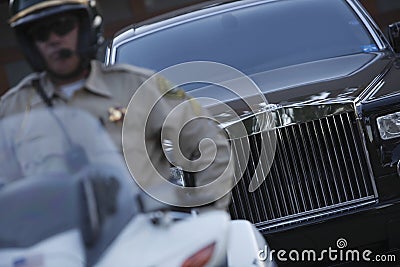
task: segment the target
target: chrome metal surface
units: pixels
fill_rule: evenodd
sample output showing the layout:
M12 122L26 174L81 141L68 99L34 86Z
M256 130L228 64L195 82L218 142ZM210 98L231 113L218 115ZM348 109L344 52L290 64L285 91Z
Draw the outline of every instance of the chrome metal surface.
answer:
M386 45L382 40L383 35L380 31L378 26L376 25L374 21L370 16L362 5L357 1L351 1L347 0L347 2L357 14L374 39L378 46L380 50L385 49Z
M400 159L397 164L397 172L400 178Z
M241 137L239 135L242 129L241 125L245 125L247 130L247 134L251 135L270 130L273 128L280 128L316 120L345 112L350 112L354 110L354 103L350 100L342 99L338 100L332 99L328 99L321 101L312 101L299 102L295 104L287 105L283 106L270 104L263 108L260 108L259 112L247 116L238 121L225 122L222 126L230 133L230 136Z
M244 173L237 185L232 192L233 199L230 211L233 218L244 218L254 223L259 227L265 229L319 217L342 210L351 209L355 207L363 207L365 203L375 203L377 196L375 185L369 170L369 166L360 137L360 133L353 105L328 105L303 106L300 114L309 114L300 118L295 109L290 112L293 119L292 123L283 124L278 121L275 130L252 126L248 127L250 121L255 125L266 113L257 114L248 120L246 126L249 132L249 137L239 137L231 140L238 162L239 173ZM265 162L259 157L261 149L269 150L276 149L272 165L264 168ZM252 178L264 182L253 192L248 191L249 185ZM247 141L251 150L248 160L241 158ZM280 118L282 114L286 114L287 108L282 108L273 111L275 118ZM271 137L276 138L275 148L269 141ZM255 129L259 131L250 132Z

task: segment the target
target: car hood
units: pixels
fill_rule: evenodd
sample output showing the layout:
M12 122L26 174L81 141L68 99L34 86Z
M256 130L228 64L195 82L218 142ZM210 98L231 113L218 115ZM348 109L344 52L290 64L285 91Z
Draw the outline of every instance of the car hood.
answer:
M205 97L209 97L218 101L202 102L203 105L210 109L214 116L223 117L227 119L232 116L227 115L227 110L215 102L227 103L240 117L250 113L267 108L271 108L307 105L322 105L342 103L352 103L357 99L376 81L376 77L381 77L392 61L383 53L363 53L333 58L286 67L249 75L249 77L259 89L263 93L256 96L253 94L247 94L243 97L228 88L217 88L213 85L199 88L188 92L194 97L198 98ZM238 79L234 82L236 87L244 87L249 85L245 79ZM261 96L266 97L261 100Z
M252 79L258 84L262 92L266 95L267 99L270 103L279 103L284 104L304 102L312 102L324 100L355 100L371 83L375 77L381 76L384 72L390 61L384 54L357 54L336 58L328 59L289 67L275 70L269 72L252 75Z

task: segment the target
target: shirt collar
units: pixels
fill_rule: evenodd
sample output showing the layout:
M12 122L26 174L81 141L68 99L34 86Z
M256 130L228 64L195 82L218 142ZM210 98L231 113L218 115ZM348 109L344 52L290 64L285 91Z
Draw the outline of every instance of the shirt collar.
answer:
M54 97L55 93L56 93L54 84L51 82L45 72L43 72L38 75L39 82L45 94L51 99ZM43 102L42 97L37 93L35 94L34 94L31 100L31 104L34 105L38 104L42 102Z
M102 63L96 60L91 60L91 70L89 75L85 83L85 88L89 91L95 94L107 97L111 97L112 95L108 88L108 87L104 79ZM39 74L40 85L41 83L42 87L46 94L50 99L54 97L55 94L57 94L54 84L50 80L45 71ZM35 94L31 100L33 105L43 102L39 94Z

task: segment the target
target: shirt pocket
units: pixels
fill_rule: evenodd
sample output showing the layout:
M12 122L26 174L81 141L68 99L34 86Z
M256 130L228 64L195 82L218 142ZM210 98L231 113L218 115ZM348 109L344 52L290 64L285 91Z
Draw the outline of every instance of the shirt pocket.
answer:
M69 173L69 171L66 159L67 151L67 146L63 138L56 136L48 135L46 136L29 136L17 141L15 148L15 153L18 160L24 177L46 175L58 173L58 174Z

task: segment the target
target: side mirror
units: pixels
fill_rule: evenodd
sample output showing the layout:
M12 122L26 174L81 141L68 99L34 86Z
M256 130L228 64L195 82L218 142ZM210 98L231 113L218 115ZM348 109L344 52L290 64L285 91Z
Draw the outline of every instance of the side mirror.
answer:
M388 28L388 35L390 43L396 53L400 53L400 21L389 25Z

